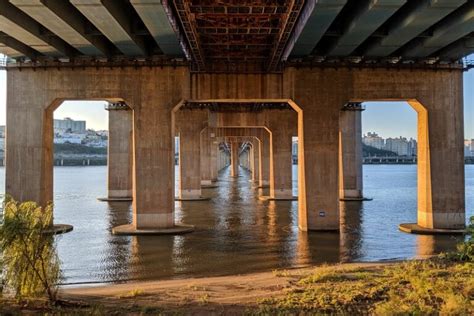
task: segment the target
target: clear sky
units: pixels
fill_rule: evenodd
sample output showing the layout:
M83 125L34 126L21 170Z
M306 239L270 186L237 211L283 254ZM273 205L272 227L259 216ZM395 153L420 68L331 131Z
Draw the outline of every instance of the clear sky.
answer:
M416 113L409 105L403 102L385 102L383 103L371 102L365 104L367 109L363 112L362 121L362 130L364 134L368 132L376 132L384 138L401 136L409 138L411 137L416 138ZM87 128L98 129L107 129L108 123L107 111L104 110L104 102L92 102L70 101L62 104L55 112L55 118L59 118L70 117L77 120L87 120ZM465 134L465 139L474 139L474 70L464 73L464 102ZM5 125L6 107L6 75L5 71L0 71L0 125ZM474 55L471 55L471 59L474 59Z

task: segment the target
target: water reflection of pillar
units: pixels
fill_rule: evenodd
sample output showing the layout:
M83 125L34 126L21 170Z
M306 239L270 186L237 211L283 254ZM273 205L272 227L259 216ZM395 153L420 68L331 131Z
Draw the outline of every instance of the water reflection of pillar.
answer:
M363 229L362 226L362 215L363 207L361 202L353 202L347 203L343 202L340 206L340 223L341 257L341 261L353 261L361 258L362 238Z
M437 254L444 252L449 252L455 249L457 244L463 240L463 236L451 235L416 235L416 256L422 258L428 257Z
M131 239L131 258L129 264L129 273L128 278L135 280L146 280L167 277L174 275L177 270L182 270L182 263L180 267L181 260L172 257L182 255L182 252L174 249L174 239L180 236L133 236Z
M292 265L295 266L300 266L305 265L310 263L310 252L308 238L308 232L301 231L297 229L293 231L296 235L296 248L295 246L296 251L294 257L293 255L293 260Z
M336 263L340 262L341 257L340 236L339 232L329 231L315 231L308 233L308 240L309 258L310 262L315 263Z
M267 237L268 235L268 241L272 242L276 242L277 241L275 240L279 238L278 229L278 214L276 208L276 204L274 201L270 201L268 205L268 213L267 211L268 218L267 229L268 227L268 232Z
M109 246L103 247L106 250L104 262L108 264L105 270L106 275L101 278L104 280L125 280L129 278L129 263L131 255L130 250L130 243L127 237L119 237L106 233L104 236L104 242ZM132 221L132 216L131 203L115 202L109 202L108 205L107 215L108 219L108 231L115 227Z

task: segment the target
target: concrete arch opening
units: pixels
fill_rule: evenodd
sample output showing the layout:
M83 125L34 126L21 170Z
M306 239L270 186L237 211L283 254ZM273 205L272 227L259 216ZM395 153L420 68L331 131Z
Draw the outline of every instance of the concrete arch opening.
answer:
M454 180L451 184L446 174L441 175L432 171L432 166L441 163L432 158L435 152L437 157L443 156L443 152L452 151L448 154L457 158L452 164L444 167L450 167L453 177L464 177L464 172L457 160L462 158L462 153L457 150L454 138L452 144L446 143L441 144L430 142L430 138L435 139L441 131L435 129L427 109L422 103L415 99L397 100L362 100L367 103L356 102L347 104L341 113L340 126L341 133L340 138L341 153L340 158L341 168L340 182L341 196L347 196L351 199L364 199L363 190L362 169L361 114L365 104L378 103L376 105L399 106L402 101L416 112L416 130L418 143L415 152L407 147L398 152L401 157L368 158L379 163L403 160L405 162L416 162L417 168L417 223L403 223L399 226L402 231L410 232L429 233L438 232L443 233L445 228L451 233L456 226L461 233L465 223L464 188L462 183L455 184L457 193L453 195L451 190L447 193L446 186L455 185ZM432 112L431 115L433 119L438 119L437 114ZM398 151L389 146L383 149ZM438 204L442 200L443 204ZM447 152L444 156L448 156Z

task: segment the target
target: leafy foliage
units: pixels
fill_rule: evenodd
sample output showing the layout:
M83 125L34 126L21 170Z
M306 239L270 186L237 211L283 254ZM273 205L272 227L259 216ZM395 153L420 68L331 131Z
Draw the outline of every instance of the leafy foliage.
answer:
M466 228L466 236L465 240L457 245L457 251L455 252L444 254L441 255L441 258L450 260L459 261L463 261L474 262L474 216L469 218L469 222Z
M58 284L62 277L59 258L56 250L53 236L48 232L51 227L53 213L51 204L43 208L32 202L19 203L8 197L4 203L4 220L0 230L0 248L3 253L3 263L5 283L14 291L16 297L21 300L46 296L51 303L56 302L57 298Z

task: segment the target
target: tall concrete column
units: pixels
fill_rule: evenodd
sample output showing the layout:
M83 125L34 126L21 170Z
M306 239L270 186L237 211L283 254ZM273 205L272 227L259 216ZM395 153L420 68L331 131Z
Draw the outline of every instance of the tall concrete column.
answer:
M212 182L216 182L218 177L218 172L219 170L217 164L218 144L215 132L211 131L210 136L210 144L209 142L210 150L210 179Z
M269 126L270 128L270 140L271 144L270 149L270 199L275 200L292 200L296 199L292 193L292 129L291 124L297 122L291 118L297 115L292 111L275 111L269 115L271 115Z
M252 181L254 182L258 182L260 177L260 168L259 170L260 162L260 141L256 138L254 137L251 142L252 142Z
M306 101L304 109L298 112L298 193L298 224L301 230L339 230L339 164L339 109L329 102L338 100L328 100L311 95Z
M132 149L132 142L133 112L127 105L117 106L113 103L108 106L109 118L108 161L107 159L108 171L108 194L106 198L99 198L99 200L106 201L132 201L132 166L133 162Z
M17 93L17 86L7 79L7 109L6 144L5 194L20 202L33 201L44 207L53 201L53 113L54 109L51 105L46 111L44 102L49 102L41 95L25 95Z
M340 188L340 199L347 201L359 201L364 200L363 193L363 177L362 154L362 130L361 113L363 110L361 103L347 103L344 107L340 114L340 151L339 155L340 163L340 178L339 182Z
M189 111L183 110L176 113L177 121L177 126L179 130L180 142L179 164L180 172L179 190L177 200L185 200L189 201L194 200L201 200L206 199L201 196L201 157L200 153L201 145L201 133L203 125L207 119L207 114L205 111L195 110Z
M434 233L446 230L461 232L465 227L465 194L463 138L463 100L462 89L453 89L445 91L441 91L442 97L418 101L409 101L410 105L417 111L418 117L418 215L417 224L400 224L401 229L409 232ZM462 82L456 82L457 86L462 88Z
M261 188L269 186L270 172L270 135L268 129L260 128L258 134L258 138L260 142L259 151L259 176L258 181L260 189Z
M231 144L231 162L230 160L231 166L231 176L233 177L237 177L239 172L239 143L235 141L233 141L229 144Z
M211 172L212 167L211 162L211 147L212 143L210 137L210 128L206 127L201 131L200 136L200 150L201 148L200 156L201 178L201 185L207 186L212 185Z

